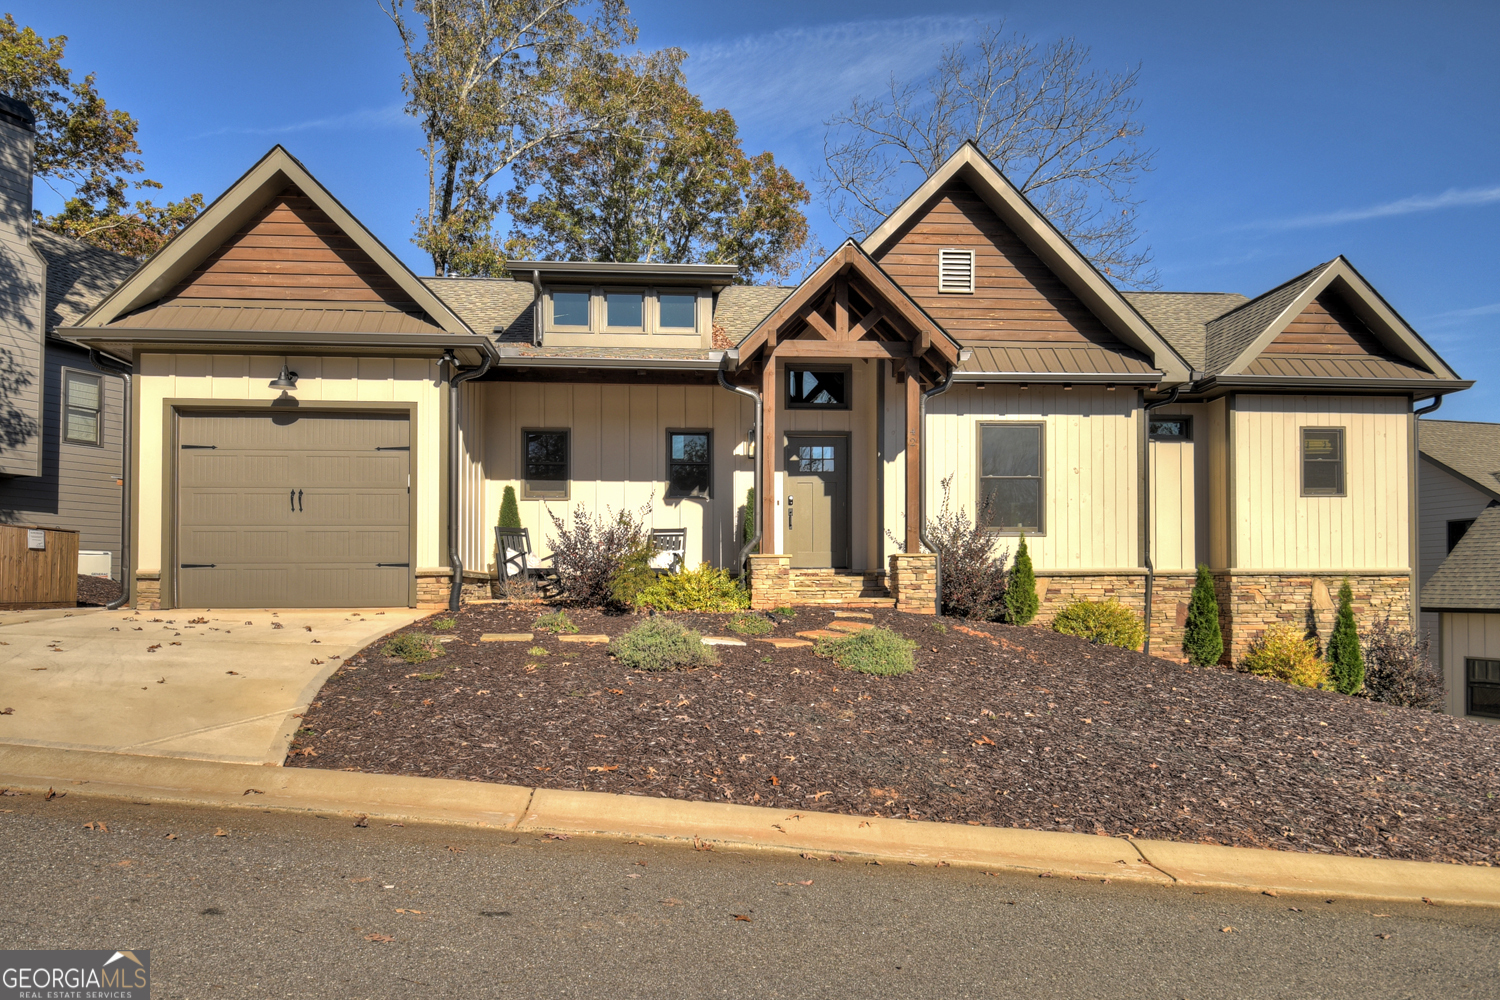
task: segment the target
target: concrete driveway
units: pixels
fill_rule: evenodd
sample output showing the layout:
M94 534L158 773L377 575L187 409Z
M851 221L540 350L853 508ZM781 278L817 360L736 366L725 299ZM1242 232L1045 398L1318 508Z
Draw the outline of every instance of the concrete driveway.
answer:
M350 655L389 632L433 612L393 608L382 611L326 610L110 611L79 609L0 613L0 713L0 742L247 763L280 764L301 713L329 675Z

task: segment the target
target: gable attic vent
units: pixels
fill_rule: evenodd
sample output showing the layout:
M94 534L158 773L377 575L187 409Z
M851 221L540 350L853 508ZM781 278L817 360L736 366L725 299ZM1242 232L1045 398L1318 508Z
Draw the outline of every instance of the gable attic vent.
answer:
M974 293L974 250L953 248L939 250L939 293Z

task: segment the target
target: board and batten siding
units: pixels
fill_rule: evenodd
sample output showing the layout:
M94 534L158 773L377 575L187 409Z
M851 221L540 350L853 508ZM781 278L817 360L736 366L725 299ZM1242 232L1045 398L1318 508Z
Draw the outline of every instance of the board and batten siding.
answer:
M1134 568L1139 566L1139 412L1135 390L1082 387L1067 390L1055 387L957 386L928 402L926 489L929 519L937 514L942 504L942 479L953 475L952 504L966 509L973 517L978 501L979 424L987 422L1015 421L1044 424L1044 469L1043 532L1026 537L1035 571ZM999 546L1015 551L1015 539L1003 537Z
M570 524L577 508L600 517L611 511L637 513L649 502L652 508L649 528L687 528L686 563L690 568L704 562L729 567L740 552L738 512L753 481L753 466L744 446L755 420L751 401L718 387L699 386L486 382L474 386L483 399L485 475L483 530L490 532L483 566L494 569L493 531L506 485L515 487L523 526L530 531L534 560L550 557L549 539L557 534L549 513ZM526 499L523 487L523 431L530 429L565 429L570 431L570 479L568 499ZM666 498L666 451L668 430L712 430L712 498Z
M1185 416L1192 418L1192 441L1150 441L1152 504L1152 551L1154 568L1159 571L1193 571L1198 564L1209 562L1209 462L1210 434L1207 404L1174 406L1151 411L1151 417L1165 418Z
M1449 521L1474 519L1489 503L1492 498L1423 458L1419 462L1418 482L1419 580L1422 587L1447 557L1447 526ZM1439 613L1421 612L1420 629L1436 641L1440 628ZM1418 435L1422 431L1418 423Z
M1293 570L1410 569L1410 463L1409 402L1406 398L1237 395L1232 410L1233 435L1234 561L1239 570ZM1301 429L1305 427L1343 427L1345 450L1345 496L1301 496Z
M441 447L446 393L438 362L429 359L352 357L296 357L290 366L300 375L294 395L303 406L330 401L417 403L417 425L413 430L412 488L417 491L417 543L415 568L446 567L448 562L441 507L443 472ZM136 481L137 571L149 573L162 571L163 462L170 439L163 421L165 399L213 400L218 403L253 402L260 407L281 394L267 384L278 376L283 360L278 356L183 354L145 354L140 357L137 380L139 443Z
M1500 659L1500 614L1485 614L1443 613L1439 642L1445 692L1444 710L1447 714L1463 717L1466 713L1467 679L1465 675L1465 658Z

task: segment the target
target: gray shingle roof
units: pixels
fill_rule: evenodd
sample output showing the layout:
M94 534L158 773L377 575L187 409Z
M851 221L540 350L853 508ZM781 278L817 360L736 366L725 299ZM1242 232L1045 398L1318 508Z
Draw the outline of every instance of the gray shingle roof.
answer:
M1192 292L1122 292L1125 298L1195 370L1206 371L1206 326L1208 322L1249 301L1246 296L1238 293Z
M1423 610L1486 611L1500 611L1500 501L1493 502L1482 512L1432 576L1422 588L1421 599Z
M139 266L134 259L44 229L33 228L32 242L47 263L46 328L49 332L61 326L71 326L85 315Z
M1287 307L1312 284L1331 262L1326 262L1210 321L1206 326L1207 339L1206 346L1205 371L1216 374L1222 373L1235 358L1254 342Z
M1418 423L1419 446L1421 453L1468 479L1481 489L1500 500L1500 424L1424 419Z
M732 344L738 344L768 315L797 289L787 287L771 286L733 285L723 289L719 294L714 316L714 323L722 328Z
M477 335L494 336L499 343L531 343L533 328L533 289L530 285L507 278L469 278L423 277L422 282L448 305Z

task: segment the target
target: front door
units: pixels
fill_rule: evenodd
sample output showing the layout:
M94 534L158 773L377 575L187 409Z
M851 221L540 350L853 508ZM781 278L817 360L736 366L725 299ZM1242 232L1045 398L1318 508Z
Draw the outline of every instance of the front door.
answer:
M792 568L849 568L848 438L841 436L789 435L786 451L784 481L786 486L784 536L785 552L791 555Z

